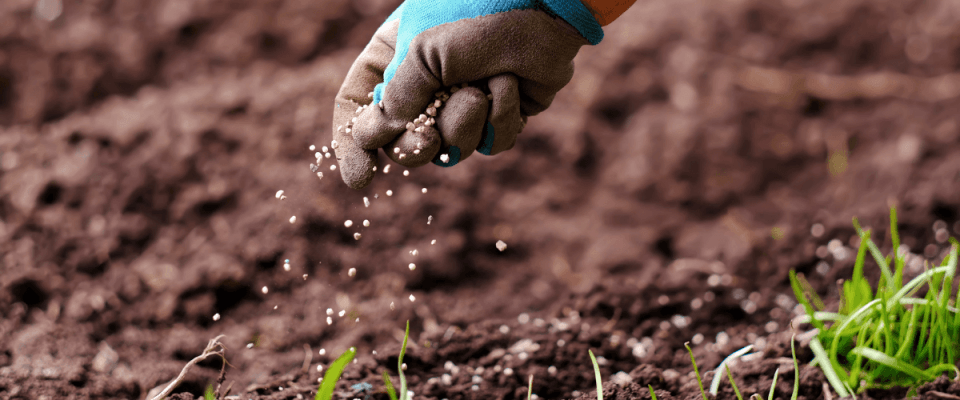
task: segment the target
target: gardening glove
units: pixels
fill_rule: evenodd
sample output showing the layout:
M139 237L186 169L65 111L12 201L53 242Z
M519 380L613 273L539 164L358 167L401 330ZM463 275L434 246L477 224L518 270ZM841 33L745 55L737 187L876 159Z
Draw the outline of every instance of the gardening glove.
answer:
M528 116L539 114L549 106L557 92L570 81L573 73L573 59L582 45L600 43L603 33L597 17L578 0L489 0L485 1L425 0L407 0L383 24L352 66L335 100L333 127L334 148L344 182L356 189L364 187L373 179L377 165L376 149L383 148L388 157L403 166L418 167L432 161L443 166L455 165L475 151L492 155L512 148Z

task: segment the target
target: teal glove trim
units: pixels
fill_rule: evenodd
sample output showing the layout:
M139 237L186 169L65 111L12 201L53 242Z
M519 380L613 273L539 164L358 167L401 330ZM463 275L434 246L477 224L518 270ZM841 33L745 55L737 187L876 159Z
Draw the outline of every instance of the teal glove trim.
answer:
M495 135L495 131L493 125L488 122L485 125L485 131L481 140L480 144L477 149L478 152L485 155L491 155L492 149L494 143Z
M448 154L449 158L448 162L444 163L439 158L442 152L438 152L438 155L432 161L434 164L443 167L451 167L455 165L460 161L461 155L461 151L459 147L451 145L445 154Z
M599 44L603 38L604 34L601 26L596 20L590 11L578 0L539 0L544 8L549 9L554 15L558 16L566 21L577 29L579 33L593 45Z
M396 9L387 19L384 24L400 19L398 31L396 53L384 72L384 81L375 87L373 103L379 103L383 98L383 90L393 77L409 51L409 45L417 35L432 27L461 20L515 10L538 9L551 13L562 18L573 26L592 44L598 44L603 36L602 28L589 11L579 0L463 0L457 1L407 0ZM448 84L456 84L461 82L452 82Z

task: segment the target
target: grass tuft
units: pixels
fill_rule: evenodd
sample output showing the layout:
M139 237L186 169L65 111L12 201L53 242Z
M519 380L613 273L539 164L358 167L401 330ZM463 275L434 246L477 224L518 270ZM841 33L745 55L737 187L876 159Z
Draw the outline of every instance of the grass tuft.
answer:
M826 311L813 290L803 277L791 271L790 280L794 293L806 312L801 322L810 323L819 331L809 344L814 354L814 363L820 367L834 391L842 397L874 388L906 387L913 388L933 380L944 373L952 373L956 379L960 374L956 366L960 353L960 315L956 307L957 295L953 290L960 244L952 237L949 255L936 268L925 265L926 270L908 282L904 282L905 255L898 253L900 241L897 230L896 209L890 208L891 254L885 256L871 238L871 232L861 228L856 218L853 223L860 240L852 277L842 284L840 308L834 313ZM868 257L872 259L881 272L879 281L874 288L863 274Z

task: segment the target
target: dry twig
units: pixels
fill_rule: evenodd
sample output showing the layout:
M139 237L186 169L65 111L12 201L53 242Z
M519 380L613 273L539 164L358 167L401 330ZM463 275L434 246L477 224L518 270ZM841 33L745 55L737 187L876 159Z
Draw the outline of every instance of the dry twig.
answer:
M219 340L226 335L220 335L212 339L211 339L201 355L194 358L185 365L178 376L173 380L161 391L156 395L151 398L151 400L159 400L164 398L170 394L182 381L192 366L209 357L216 355L221 357L224 363L226 363L224 356L225 348Z

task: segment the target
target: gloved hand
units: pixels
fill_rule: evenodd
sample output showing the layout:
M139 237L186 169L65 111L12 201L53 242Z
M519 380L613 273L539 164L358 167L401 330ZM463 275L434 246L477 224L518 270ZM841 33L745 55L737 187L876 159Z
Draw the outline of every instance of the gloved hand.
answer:
M333 127L334 148L344 182L354 189L365 187L373 179L377 165L376 149L383 148L388 157L403 166L418 167L431 161L444 166L451 166L468 157L475 149L483 154L492 155L512 148L528 117L540 113L549 106L557 92L570 81L573 73L573 59L582 45L599 43L604 34L598 21L579 0L407 0L381 26L351 68L335 100Z

